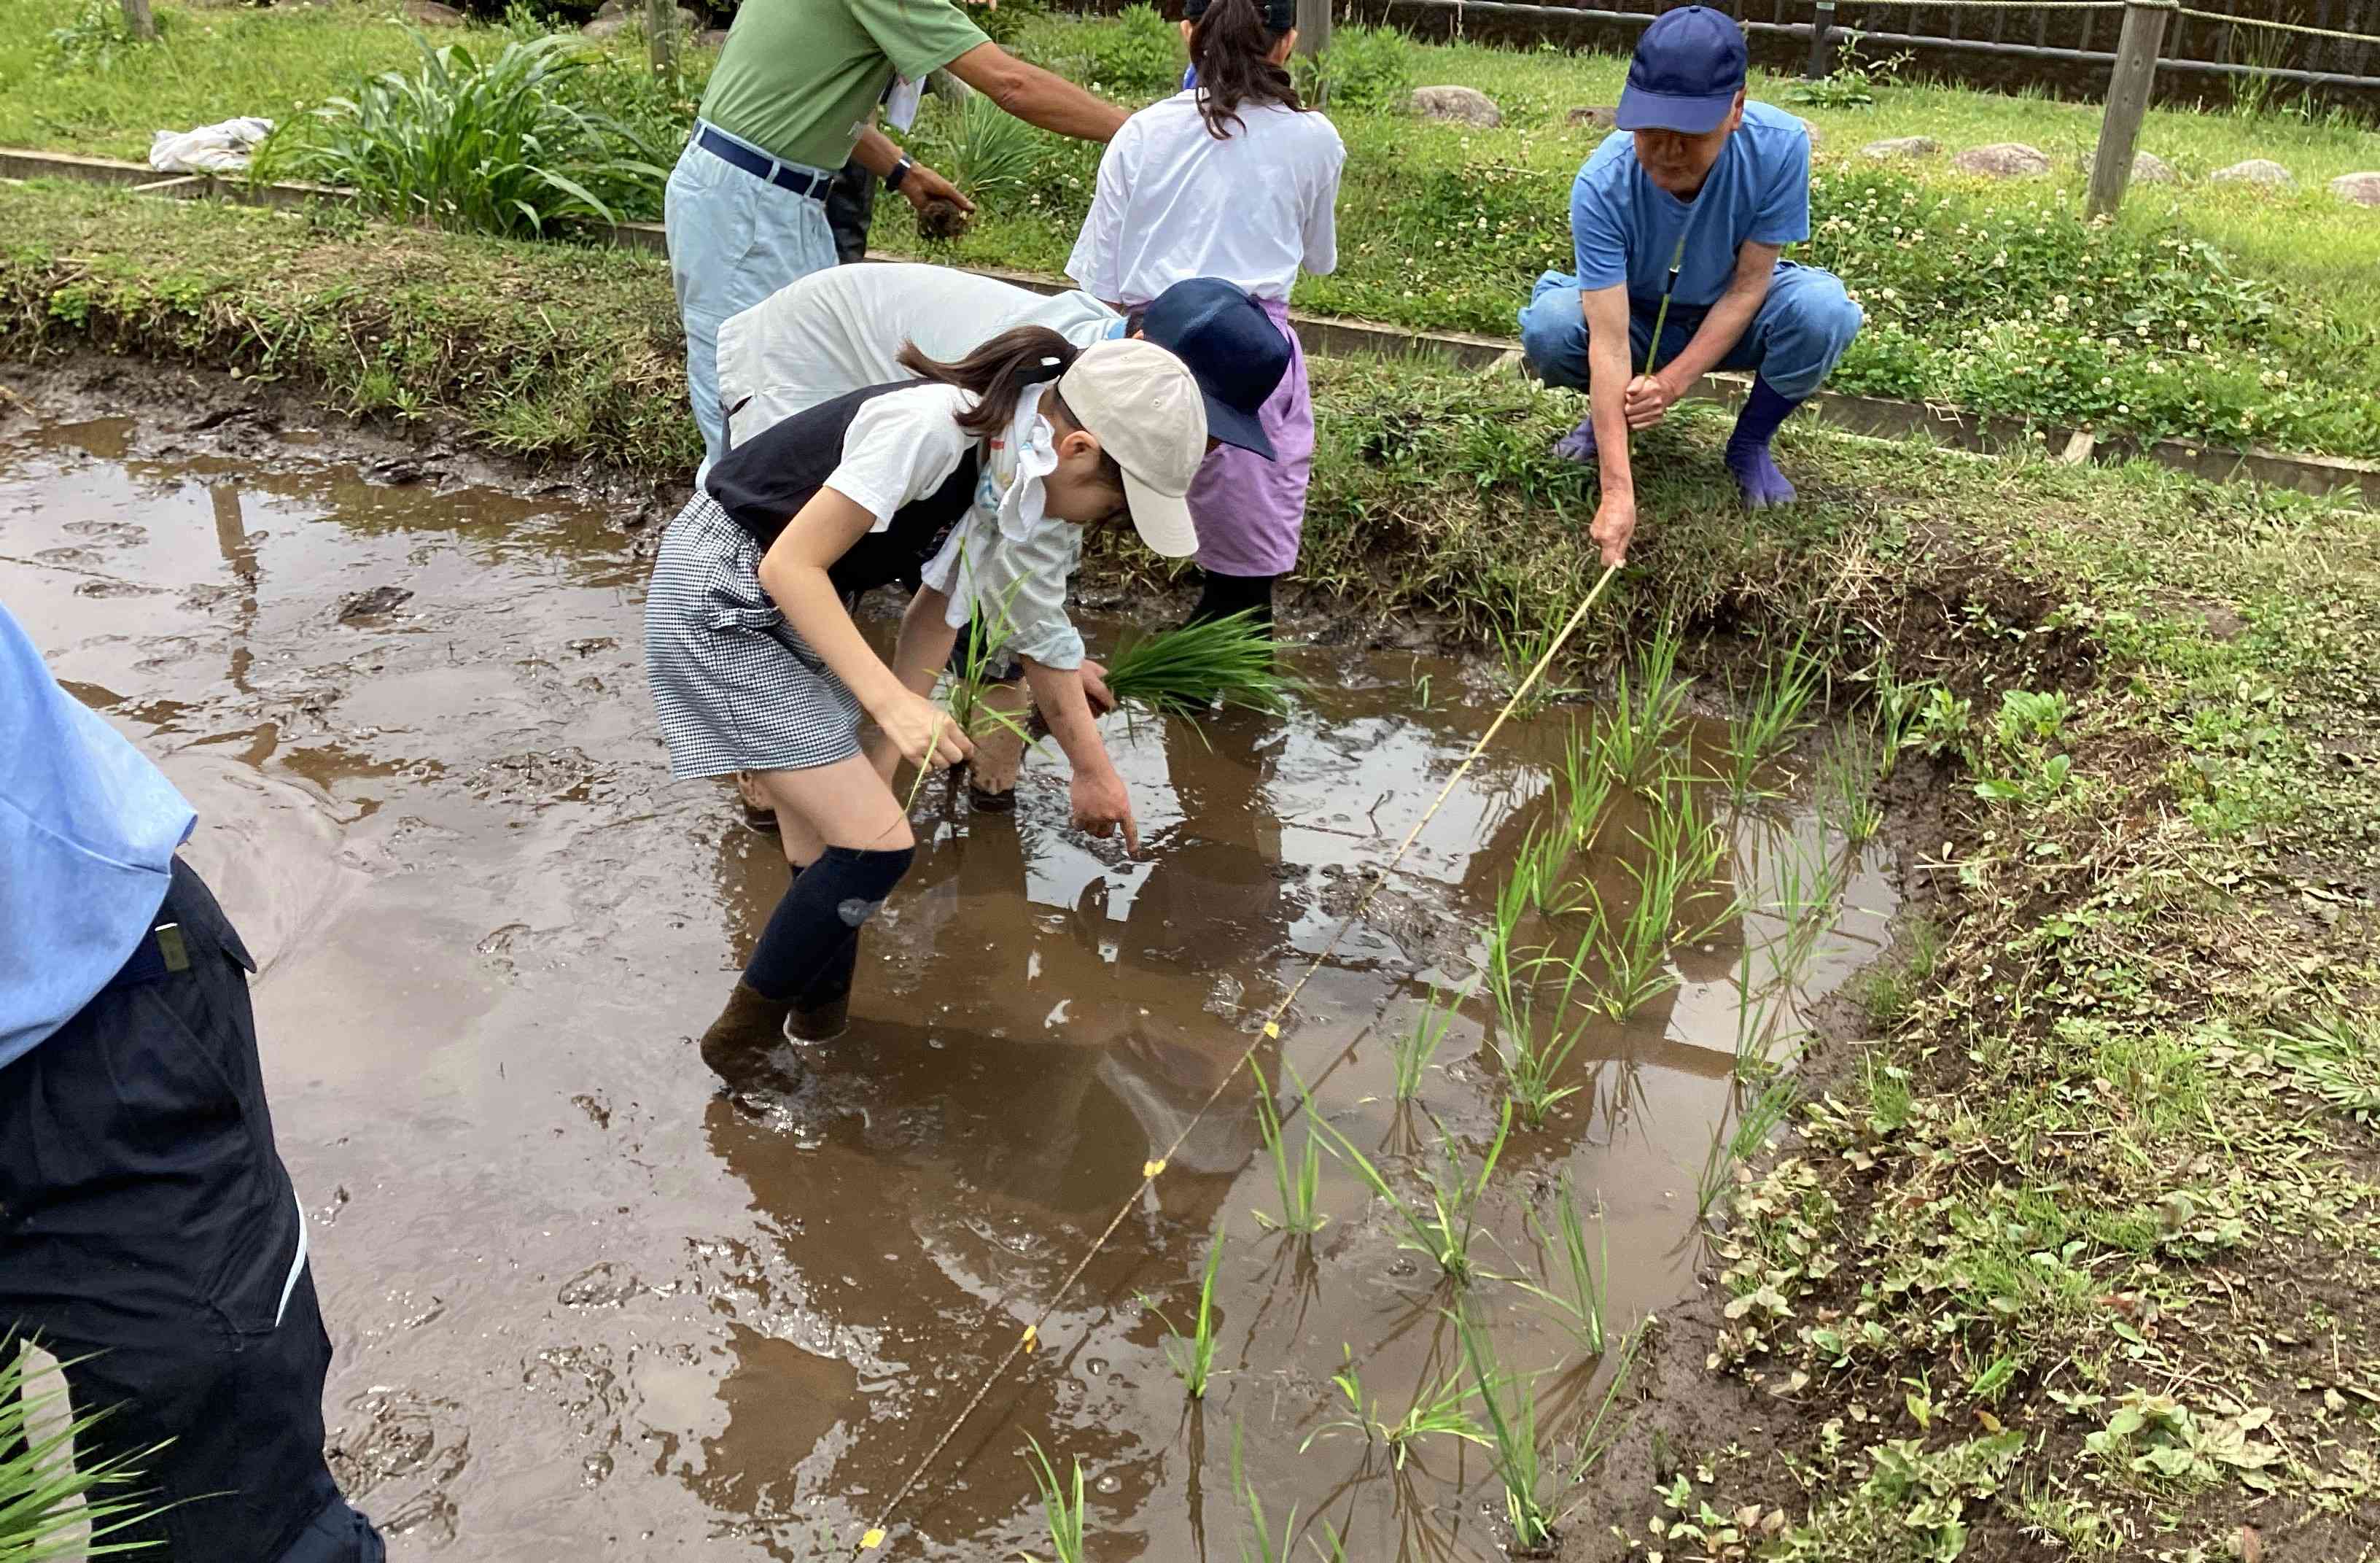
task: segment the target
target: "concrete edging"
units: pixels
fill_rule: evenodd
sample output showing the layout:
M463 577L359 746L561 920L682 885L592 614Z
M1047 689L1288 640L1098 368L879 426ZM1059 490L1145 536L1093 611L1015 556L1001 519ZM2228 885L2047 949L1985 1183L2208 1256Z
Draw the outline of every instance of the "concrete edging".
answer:
M1828 424L1863 435L1897 438L1923 433L1952 446L1983 453L2047 449L2062 461L2112 463L2139 458L2216 482L2248 482L2323 495L2347 495L2380 511L2380 462L2285 452L2260 446L2223 447L2181 439L2103 438L2080 430L2029 425L2019 420L1973 414L1958 409L1822 390L1812 404ZM144 164L0 147L0 180L68 178L174 199L211 198L285 210L314 202L352 199L335 187L293 183L271 184L202 175L161 175ZM1463 333L1435 332L1293 311L1292 323L1307 352L1333 356L1421 353L1468 370L1519 364L1518 341ZM650 223L586 226L580 230L617 247L666 253L663 226ZM1688 395L1733 404L1748 393L1750 375L1723 372L1705 376ZM960 268L1044 292L1064 291L1064 280L997 268ZM871 253L870 261L914 259Z

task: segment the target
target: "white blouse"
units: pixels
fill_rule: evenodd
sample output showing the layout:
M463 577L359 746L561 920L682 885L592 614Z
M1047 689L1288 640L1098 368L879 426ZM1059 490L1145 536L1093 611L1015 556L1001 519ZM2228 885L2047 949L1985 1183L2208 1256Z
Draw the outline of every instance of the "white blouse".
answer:
M1221 277L1262 299L1286 301L1298 271L1325 275L1336 268L1334 202L1345 153L1339 133L1325 116L1273 104L1243 106L1227 140L1217 140L1207 129L1194 88L1134 114L1104 152L1095 198L1066 270L1093 298L1132 308L1146 304L1176 282L1200 276Z

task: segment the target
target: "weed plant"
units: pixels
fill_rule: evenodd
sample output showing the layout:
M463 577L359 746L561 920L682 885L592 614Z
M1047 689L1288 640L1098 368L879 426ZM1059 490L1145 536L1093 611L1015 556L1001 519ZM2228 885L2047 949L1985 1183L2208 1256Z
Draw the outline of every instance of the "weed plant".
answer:
M1724 1121L1714 1130L1697 1182L1697 1219L1706 1219L1729 1182L1735 1168L1748 1162L1789 1115L1796 1098L1796 1088L1791 1077L1779 1075L1742 1106L1731 1131Z
M1524 718L1536 716L1555 703L1578 697L1585 691L1575 686L1560 681L1554 665L1548 664L1544 674L1524 690L1522 683L1549 653L1560 630L1559 623L1536 617L1516 596L1509 615L1492 617L1490 626L1508 689L1514 695L1513 714Z
M1213 1299L1225 1245L1224 1228L1219 1221L1212 1232L1191 1333L1184 1337L1145 1293L1138 1300L1163 1325L1168 1333L1163 1346L1167 1359L1192 1400L1203 1399L1212 1377L1216 1342Z
M156 1544L107 1541L155 1513L155 1507L126 1495L140 1484L139 1465L162 1446L104 1460L72 1460L68 1456L106 1412L94 1412L45 1430L35 1425L37 1417L64 1397L64 1390L27 1398L28 1359L20 1337L0 1335L0 1557L14 1563L49 1563L134 1552Z
M937 115L941 166L938 170L978 203L995 208L1012 203L1031 188L1036 168L1047 153L1047 133L1001 109L988 95L974 92L959 104Z
M1306 104L1342 113L1352 111L1403 111L1411 92L1414 48L1403 33L1392 28L1348 24L1333 29L1328 49L1316 55L1296 55L1292 61L1293 77Z
M2342 1015L2305 1023L2293 1030L2266 1030L2263 1034L2275 1058L2297 1075L2300 1083L2337 1111L2363 1123L2380 1122L2380 1019Z
M1158 714L1199 715L1218 703L1275 715L1285 713L1301 682L1279 669L1279 643L1256 621L1252 609L1224 617L1204 620L1125 642L1115 653L1107 666L1107 684L1118 702Z
M1029 1454L1026 1460L1039 1493L1052 1548L1051 1563L1082 1563L1085 1557L1086 1505L1084 1473L1078 1458L1072 1462L1071 1482L1062 1484L1038 1440L1028 1434ZM1026 1563L1042 1563L1031 1554L1022 1554Z
M1820 818L1840 832L1853 848L1864 845L1876 836L1883 824L1882 808L1870 784L1880 764L1874 746L1849 735L1820 766L1816 803Z
M1293 1158L1285 1142L1281 1118L1261 1068L1251 1058L1249 1067L1256 1082L1256 1103L1261 1136L1273 1166L1281 1204L1278 1215L1259 1210L1254 1213L1259 1224L1294 1235L1309 1235L1319 1230L1327 1219L1316 1211L1321 1147L1314 1128L1317 1118L1310 1093L1302 1081L1297 1081L1305 1114L1306 1132L1302 1155Z
M654 208L666 173L663 154L631 125L589 106L585 76L591 56L577 39L561 36L508 42L492 55L460 43L434 48L416 34L422 60L413 74L391 71L359 84L351 97L333 98L314 114L312 124L285 127L270 139L257 160L264 177L294 176L352 189L365 206L398 220L511 237L541 236L553 225L586 219L608 223Z
M1410 1449L1425 1436L1445 1436L1486 1447L1488 1439L1465 1407L1474 1395L1459 1371L1440 1383L1426 1379L1402 1416L1393 1423L1382 1417L1377 1396L1367 1395L1349 1348L1342 1343L1342 1369L1332 1376L1332 1384L1346 1403L1349 1414L1322 1424L1300 1445L1301 1455L1320 1439L1347 1432L1381 1444L1390 1453L1392 1470L1403 1471Z
M1609 1275L1608 1237L1599 1210L1597 1215L1597 1252L1591 1253L1572 1174L1566 1167L1560 1176L1556 1203L1556 1231L1549 1236L1533 1208L1526 1221L1547 1260L1545 1286L1522 1281L1522 1288L1561 1311L1566 1325L1585 1351L1599 1356L1606 1348L1606 1279Z
M1423 1172L1424 1193L1414 1200L1400 1194L1380 1169L1343 1134L1318 1116L1312 1121L1326 1136L1330 1149L1390 1210L1398 1228L1398 1247L1427 1255L1457 1288L1468 1286L1475 1273L1470 1252L1475 1233L1478 1203L1492 1176L1511 1130L1513 1108L1508 1100L1501 1110L1498 1130L1475 1176L1465 1176L1456 1142L1442 1127L1438 1125L1439 1165Z

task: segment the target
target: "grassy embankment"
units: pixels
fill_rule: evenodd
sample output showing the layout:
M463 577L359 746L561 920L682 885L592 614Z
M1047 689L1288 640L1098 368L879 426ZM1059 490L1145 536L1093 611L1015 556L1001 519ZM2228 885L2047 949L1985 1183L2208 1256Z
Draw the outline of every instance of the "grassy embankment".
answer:
M2380 135L2335 118L2155 111L2142 142L2192 177L2252 154L2289 165L2301 183L2295 194L2238 185L2140 186L2112 230L2079 220L2081 172L2098 123L2092 106L1884 81L1868 108L1794 105L1824 131L1806 258L1842 273L1870 317L1835 386L2116 433L2178 434L2352 456L2380 453L2380 214L2331 197L2323 181L2345 170L2380 166ZM1566 192L1577 165L1601 132L1567 124L1570 107L1611 102L1623 65L1614 57L1403 43L1350 29L1334 116L1351 150L1340 209L1341 270L1299 285L1302 307L1415 326L1512 334L1514 311L1539 270L1567 264ZM140 156L151 128L258 112L305 126L302 109L348 87L361 71L411 67L416 47L379 3L269 10L166 7L164 44L63 56L48 39L59 17L43 0L0 0L0 142ZM902 201L880 202L879 247L973 263L1059 273L1087 201L1096 149L1029 132L967 144L958 115L933 104L915 138L921 153L964 179L1004 165L976 229L953 246L921 241ZM1002 24L1017 49L1130 104L1162 93L1180 70L1178 41L1152 20L1040 18ZM708 65L698 51L679 82L653 83L633 34L605 44L584 84L591 101L668 148L681 130ZM1919 132L1955 149L1993 140L2028 140L2057 160L2052 177L1996 184L1951 176L1942 163L1879 165L1856 155L1866 140ZM1393 111L1404 82L1474 84L1499 100L1506 123L1489 131L1417 121ZM1785 103L1792 83L1778 79L1756 90ZM502 33L470 30L476 47L498 45Z
M2038 1555L2368 1557L2380 1503L2380 522L2369 514L2136 466L2108 470L1992 460L1797 428L1781 448L1810 502L1755 522L1736 508L1716 458L1724 426L1706 409L1649 438L1639 460L1647 525L1627 577L1589 627L1585 664L1668 614L1690 628L1704 668L1745 670L1808 634L1845 714L1876 718L1892 679L1922 681L1895 784L1914 824L1912 919L1898 961L1868 976L1855 1034L1812 1056L1804 1078L1826 1087L1726 1215L1714 1294L1674 1319L1622 1458L1573 1495L1570 1556L1647 1555L1880 1559ZM0 347L13 356L88 346L276 375L333 409L436 421L501 451L674 474L691 460L666 273L651 257L474 239L66 188L0 190ZM1440 611L1469 626L1558 617L1592 574L1580 479L1543 455L1570 406L1513 380L1457 376L1423 365L1333 360L1316 369L1320 440L1305 575L1317 593L1379 615Z

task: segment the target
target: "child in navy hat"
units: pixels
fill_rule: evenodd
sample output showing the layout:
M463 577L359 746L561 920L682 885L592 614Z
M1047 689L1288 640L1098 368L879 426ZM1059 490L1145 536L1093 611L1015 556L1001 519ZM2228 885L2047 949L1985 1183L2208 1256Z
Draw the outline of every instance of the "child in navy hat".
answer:
M1832 273L1780 259L1784 247L1808 238L1810 145L1806 126L1787 112L1745 99L1747 55L1741 27L1724 12L1694 5L1664 13L1647 28L1634 54L1611 133L1591 155L1572 185L1572 212L1576 274L1545 273L1519 318L1525 356L1547 385L1587 390L1591 410L1556 447L1558 455L1598 465L1602 497L1592 532L1609 564L1622 560L1636 522L1628 435L1654 426L1702 374L1713 369L1753 369L1756 380L1726 448L1726 462L1750 507L1786 504L1797 495L1770 456L1770 439L1784 419L1820 386L1860 328L1862 312ZM1652 337L1666 298L1669 309L1658 345Z

